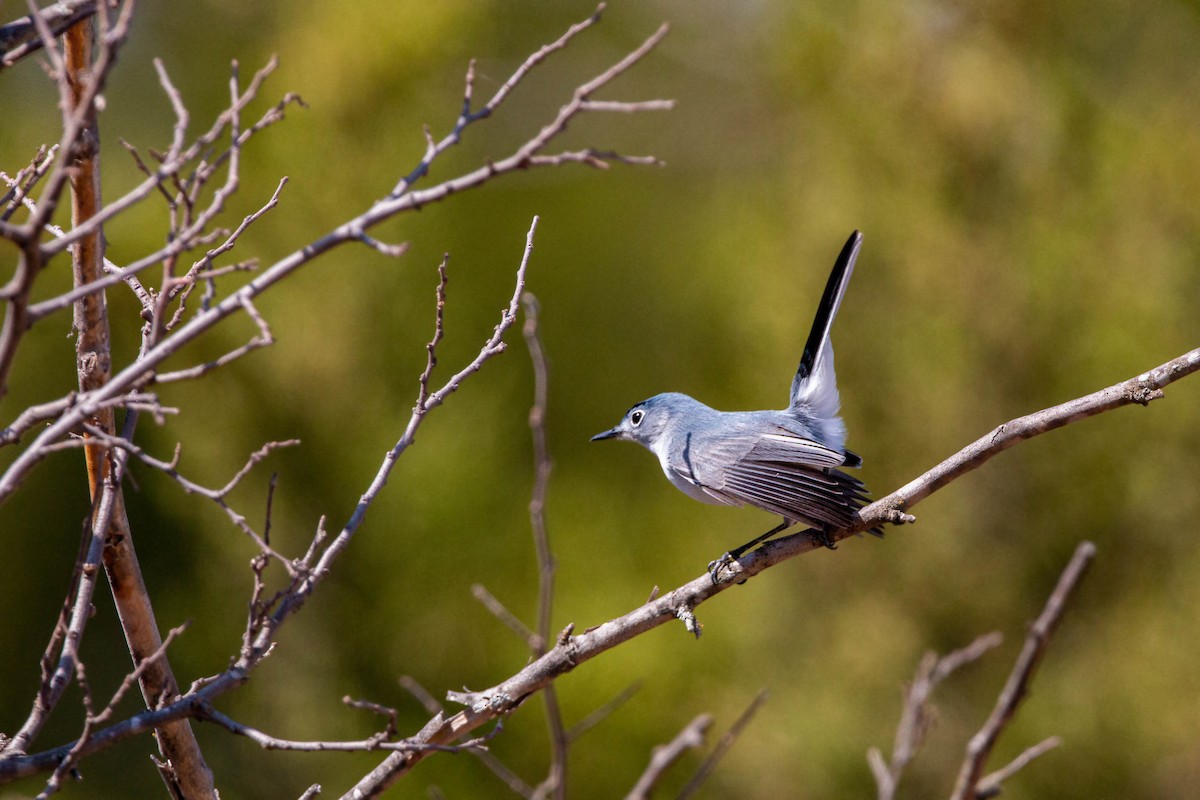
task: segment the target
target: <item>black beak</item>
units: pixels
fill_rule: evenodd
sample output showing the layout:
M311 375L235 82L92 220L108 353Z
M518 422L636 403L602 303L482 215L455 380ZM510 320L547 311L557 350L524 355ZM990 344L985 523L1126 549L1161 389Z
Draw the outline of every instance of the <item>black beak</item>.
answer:
M590 441L598 441L618 437L620 434L619 428L615 427L614 428L591 437Z

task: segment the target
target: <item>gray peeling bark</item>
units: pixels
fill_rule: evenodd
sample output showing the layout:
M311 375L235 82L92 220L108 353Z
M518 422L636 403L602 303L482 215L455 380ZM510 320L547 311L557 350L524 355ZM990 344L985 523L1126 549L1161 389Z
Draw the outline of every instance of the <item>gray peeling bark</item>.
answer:
M107 536L103 560L127 643L135 666L161 647L162 641L136 555L121 492L117 486L114 497L114 508ZM213 779L186 718L162 725L156 732L164 764L159 767L172 795L193 800L216 799ZM77 367L80 390L86 392L102 387L111 375L110 336L103 291L77 300L74 320L77 338ZM71 175L73 224L77 226L94 216L100 208L99 135L93 108L73 155ZM66 66L73 99L78 102L92 69L92 21L75 23L65 35ZM165 653L144 671L140 685L148 709L180 695ZM76 287L100 278L103 259L102 233L100 229L78 241L73 252L73 272ZM88 446L85 453L94 508L111 466L108 447ZM110 436L116 435L115 416L111 409L100 409L91 422Z

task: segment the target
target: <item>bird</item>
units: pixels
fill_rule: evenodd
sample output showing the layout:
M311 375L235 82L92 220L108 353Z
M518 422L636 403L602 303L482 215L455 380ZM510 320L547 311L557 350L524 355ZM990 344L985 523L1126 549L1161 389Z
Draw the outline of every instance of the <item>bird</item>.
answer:
M835 263L821 299L790 390L787 409L723 413L683 393L661 393L632 406L616 426L592 437L592 442L611 439L638 442L656 455L669 482L689 496L704 503L734 506L750 505L783 517L783 523L728 553L708 566L715 582L717 569L732 562L754 546L798 523L807 526L825 547L836 548L830 533L854 525L869 496L862 481L842 470L862 466L862 457L845 447L847 432L841 417L830 334L862 245L863 235L856 229L846 242ZM869 532L881 536L879 527Z

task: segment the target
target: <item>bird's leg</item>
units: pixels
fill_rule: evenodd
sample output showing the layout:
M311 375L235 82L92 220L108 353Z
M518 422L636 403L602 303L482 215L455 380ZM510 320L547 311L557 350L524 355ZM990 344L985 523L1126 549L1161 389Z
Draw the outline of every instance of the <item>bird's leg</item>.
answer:
M772 529L750 541L732 550L726 554L730 559L736 559L755 546L769 538L785 530L793 524L791 520L784 518L782 522Z
M782 522L772 529L748 542L727 552L718 559L709 563L708 570L713 583L718 583L718 575L720 570L729 566L747 551L769 538L785 530L793 524L791 520L784 518Z

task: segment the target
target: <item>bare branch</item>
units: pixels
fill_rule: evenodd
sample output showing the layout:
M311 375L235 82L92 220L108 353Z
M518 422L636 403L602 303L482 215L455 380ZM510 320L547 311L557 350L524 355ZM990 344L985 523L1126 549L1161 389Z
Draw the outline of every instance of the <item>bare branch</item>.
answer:
M568 742L573 742L604 720L631 699L640 690L642 683L638 681L627 687L603 705L589 714L570 728L566 734Z
M273 58L253 76L244 91L238 93L235 100L218 116L209 130L199 136L190 146L183 148L181 138L188 123L188 117L179 94L170 83L160 62L156 62L162 82L176 112L177 118L172 146L155 172L131 191L107 205L92 220L73 228L65 237L45 245L47 257L52 256L156 191L163 181L178 175L186 166L197 159L229 129L233 129L241 113L258 94L264 80L277 68L277 60ZM187 248L191 236L200 231L223 209L222 202L237 186L236 170L231 168L206 211L197 215L191 226L176 237L182 244L172 244L161 250L149 263L156 263ZM225 163L230 153L241 148L250 136L281 117L281 107L290 101L298 101L294 96L286 96L256 124L231 140L228 148L209 165L209 171Z
M765 689L760 691L731 727L719 740L713 750L700 766L693 777L677 796L681 800L692 795L700 788L719 762L733 745L766 699L767 693Z
M249 298L241 298L243 307L258 328L259 333L244 344L211 361L188 368L160 374L155 379L155 383L166 383L199 378L242 357L255 350L269 346L275 341L268 325L259 313Z
M463 130L472 123L490 116L533 68L542 63L551 53L563 49L576 35L597 22L604 8L602 3L589 18L570 27L558 40L541 48L526 59L482 108L475 112L471 111L475 73L475 60L470 60L466 76L462 110L451 132L439 142L434 142L427 127L424 132L427 144L426 152L420 163L394 187L389 196L398 197L406 194L415 182L426 175L432 162L444 151L460 141Z
M547 445L545 424L548 400L548 366L538 331L538 317L539 305L533 293L525 292L521 297L526 319L523 330L532 363L534 378L534 403L529 413L529 423L533 440L534 466L535 479L529 511L539 571L538 617L537 628L539 646L535 652L536 657L543 655L550 635L556 564L550 545L544 514L548 483L552 467Z
M927 652L920 662L913 680L904 693L904 706L897 730L890 765L885 761L880 751L873 747L868 751L868 759L877 783L879 800L892 800L903 772L922 746L932 721L931 695L940 683L959 668L975 661L1002 642L1002 636L996 631L977 638L967 646L939 658L934 651Z
M997 796L1001 793L1001 786L1003 782L1037 758L1061 745L1061 739L1057 736L1052 736L1039 743L1028 748L1009 764L984 778L979 782L975 790L975 799L982 800Z
M654 100L637 102L603 101L588 100L581 103L580 110L585 111L628 113L635 113L647 111L655 111L672 110L675 106L675 100Z
M646 800L670 767L688 750L701 748L704 744L704 735L714 719L708 714L700 714L691 721L675 738L665 745L655 747L652 752L650 763L624 800Z
M396 735L398 731L397 718L398 712L393 708L383 706L379 704L364 700L360 700L345 696L342 700L344 704L350 707L363 710L386 717L388 721L384 731L385 736L390 739Z
M185 147L187 114L178 93L160 70L162 82L176 110L175 142L142 184L52 242L38 244L42 224L50 218L62 186L62 152L50 171L29 223L14 229L27 257L4 295L10 306L6 327L23 331L30 323L25 305L32 280L47 259L100 231L104 223L153 192L161 192L179 209L172 208L173 235L170 244L151 256L89 283L36 309L44 315L98 292L154 263L162 263L169 279L178 254L218 234L205 228L236 186L239 149L247 137L279 117L290 96L255 125L241 130L238 116L273 67L271 63L240 93L235 78L231 82L231 104L210 129ZM257 597L264 613L252 616L251 629L243 654L225 672L195 682L185 697L162 703L125 721L113 724L69 745L26 757L10 747L0 765L0 778L10 778L59 767L67 756L81 757L157 727L200 713L206 703L246 681L251 670L272 650L276 629L304 604L363 521L367 509L385 483L396 458L411 445L425 414L443 403L462 382L505 348L504 335L514 325L537 224L536 217L530 228L511 300L478 355L436 390L426 387L405 431L380 468L352 517L328 544L321 521L305 559L299 561L291 582L274 600ZM133 404L161 364L205 331L233 313L247 313L266 336L265 322L255 315L252 299L303 265L345 241L372 241L364 232L387 217L434 200L434 195L419 195L396 206L380 204L307 247L273 265L230 296L158 339L154 332L137 363L117 372L105 385L79 394L52 409L59 416L14 460L0 479L0 501L10 496L29 469L54 448L70 441L76 430L88 430L112 466L94 514L82 572L94 575L103 530L111 518L129 454L172 470L175 464L152 459L124 437L87 428L87 420L99 409ZM64 627L64 642L78 637L95 580L76 589ZM208 207L201 209L196 198L200 187L221 163L230 164L226 179ZM108 53L124 35L132 2L124 3L120 20L104 35ZM67 118L60 150L66 151L77 141ZM212 158L215 141L229 129L231 146ZM69 652L60 657L56 674L79 663ZM155 303L153 329L164 334L161 303ZM632 64L628 59L605 73L611 79ZM510 167L487 166L491 176L520 167L515 161ZM85 105L90 105L101 81L91 83ZM419 753L441 743L415 740ZM448 193L466 185L442 184L436 191ZM189 176L185 171L197 156L202 159ZM39 730L47 710L33 722ZM491 177L468 179L475 186ZM12 343L6 333L0 344ZM560 641L569 641L570 628ZM218 496L225 490L206 490Z
M525 314L523 333L530 354L534 376L534 403L529 414L529 425L532 433L535 477L529 512L539 570L538 612L536 646L532 652L535 657L543 655L550 641L556 564L550 545L544 512L548 483L552 466L547 444L545 424L548 400L548 366L538 332L538 301L532 293L525 292L521 299ZM545 693L545 707L551 746L551 762L548 775L535 793L535 797L552 796L561 800L565 798L569 741L555 687L547 686Z
M438 267L439 281L436 290L435 321L435 328L433 336L426 346L427 354L426 366L419 378L419 390L414 413L425 413L429 396L429 384L433 371L437 364L436 348L444 336L444 312L448 279L447 267L450 255L446 253Z
M155 668L166 656L167 648L189 627L190 621L170 630L159 646L136 666L133 671L127 674L104 708L97 714L92 713L90 695L86 687L82 662L76 664L79 681L85 692L85 704L88 710L82 735L54 771L47 784L44 794L53 794L60 788L65 777L70 774L79 760L80 752L86 745L91 731L108 722L114 715L117 707L128 693L143 679L147 672Z
M0 475L0 503L9 498L29 470L44 457L44 445L62 438L86 418L92 403L142 385L161 363L228 316L244 310L243 299L251 299L329 250L351 241L359 242L368 229L399 213L414 210L490 180L496 176L531 166L530 159L563 130L591 94L624 72L654 48L666 33L665 26L626 57L578 88L554 120L509 157L420 192L408 191L412 181L403 180L394 192L357 217L270 266L234 294L200 313L146 349L137 362L116 374L103 391L87 396L47 430ZM152 192L230 126L275 64L272 60L217 120L213 127L169 163L164 163L146 181L64 236L43 246L38 255L48 257ZM156 253L124 268L126 274L175 257L194 241L221 206L220 199L237 182L231 165L225 186L218 190L214 201L192 224ZM551 50L565 45L565 39L531 57L481 111L470 114L470 122L489 115L523 76ZM25 296L38 262L19 267L14 290ZM34 309L41 316L78 297L69 293L37 305ZM21 331L26 324L23 301L19 313L6 316L6 326ZM119 276L110 275L79 291L98 291ZM0 331L0 375L4 374L5 332ZM415 170L413 180L423 175L429 164L425 162ZM261 126L253 126L236 139L238 144ZM437 146L449 147L458 136L453 134ZM577 28L581 29L595 22L595 16Z
M171 323L166 324L168 329L172 328L182 314L187 296L195 285L195 281L201 277L206 277L210 280L220 273L212 268L213 261L233 248L238 240L251 224L255 222L269 211L277 206L279 197L289 179L285 176L280 181L269 200L259 209L244 217L238 227L228 234L221 244L207 251L204 256L193 264L186 274L177 280L167 293L171 299L183 292L179 310Z
M512 791L519 796L526 798L533 798L534 790L509 768L488 750L474 749L469 752L489 769ZM400 685L422 704L428 714L437 718L442 718L443 709L439 701L435 698L418 682L410 676L400 676Z
M56 418L74 403L77 395L73 392L65 397L39 405L31 406L22 411L20 415L8 426L0 432L0 446L16 443L24 433L39 423L47 420Z
M4 754L25 754L41 732L76 672L84 630L92 615L92 600L98 580L106 536L119 502L118 487L128 459L119 451L109 462L109 468L103 480L102 490L93 494L93 508L76 566L76 578L64 603L64 613L55 629L43 660L43 680L26 721L4 747ZM61 756L42 767L53 769L74 750L72 745L61 749ZM0 761L0 776L8 764L23 760L11 757ZM57 661L51 671L55 650L58 650Z
M496 734L497 728L484 737L478 737L457 745L433 745L406 740L389 741L378 735L363 740L341 741L308 741L288 740L272 736L252 727L238 722L213 708L209 707L197 712L197 718L214 723L233 733L250 739L266 750L281 750L311 752L335 751L340 752L355 752L381 750L408 752L442 752L455 753L484 748L487 742Z
M15 177L11 177L1 170L0 177L9 186L9 190L0 197L0 203L4 203L4 209L0 216L0 220L7 222L19 208L24 207L33 210L33 205L28 196L30 191L54 164L58 146L47 147L44 145L39 147L29 165L19 170ZM12 238L20 233L17 228L10 226L0 229L0 234L7 238Z
M407 253L409 246L409 242L404 242L396 244L390 244L382 242L363 232L360 237L360 241L384 255L394 259L402 256Z
M601 151L594 148L589 148L581 151L568 151L553 155L535 155L529 157L528 164L532 166L557 166L569 163L580 163L599 169L608 169L611 163L620 163L629 165L650 166L666 166L664 162L652 156L627 156L611 151Z
M163 461L148 454L142 448L125 438L110 436L101 430L89 425L83 426L97 443L127 452L148 466L170 477L187 493L200 495L213 501L222 509L234 524L254 542L260 552L275 559L291 574L295 574L291 560L275 551L250 525L244 516L235 510L226 502L226 498L249 472L275 449L300 445L300 440L296 439L269 442L250 455L243 467L221 488L211 489L194 482L181 474L177 467L182 447L178 445L171 461Z
M541 638L530 629L481 584L475 584L471 587L473 596L481 603L501 622L523 640L532 651L536 651L543 646Z
M1087 540L1078 545L1072 558L1060 577L1042 612L1030 628L1021 652L991 715L983 727L968 743L964 760L952 797L956 800L967 800L978 795L978 788L986 761L1001 733L1014 716L1019 705L1027 694L1029 685L1052 636L1062 617L1068 600L1095 555L1095 545ZM998 781L988 788L998 787Z
M1145 405L1164 396L1165 387L1200 370L1200 347L1137 376L1084 396L1004 423L911 482L862 509L859 522L847 529L831 533L830 538L835 542L884 523L911 523L916 519L905 512L914 505L959 477L981 466L997 454L1023 441L1095 415L1128 405ZM743 556L720 573L721 581L741 581L782 560L822 547L806 531L773 540Z

